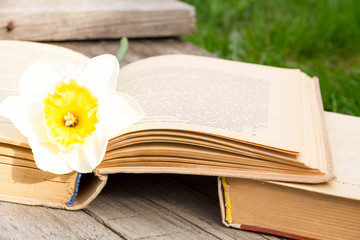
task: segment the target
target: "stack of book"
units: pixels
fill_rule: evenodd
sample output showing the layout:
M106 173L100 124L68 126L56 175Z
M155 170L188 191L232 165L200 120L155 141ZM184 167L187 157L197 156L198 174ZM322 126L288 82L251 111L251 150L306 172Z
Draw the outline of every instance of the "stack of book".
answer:
M359 155L356 144L360 142L360 129L357 118L345 117L333 114L324 115L318 81L295 69L285 69L189 55L165 55L137 61L124 67L120 71L118 90L134 97L141 105L146 115L140 122L121 132L113 133L109 142L106 154L101 164L90 174L83 176L79 185L79 175L75 172L64 175L56 175L42 171L37 168L27 141L7 119L0 117L0 200L69 209L82 209L97 196L106 183L107 175L117 173L169 173L219 176L219 196L224 224L231 227L274 234L294 238L350 238L360 235L360 197L359 193L360 179L356 176L360 168ZM22 73L30 64L43 57L58 57L65 58L77 64L86 60L85 56L70 50L45 44L13 41L0 41L0 101L9 96L17 94L18 80ZM76 192L78 197L72 199Z

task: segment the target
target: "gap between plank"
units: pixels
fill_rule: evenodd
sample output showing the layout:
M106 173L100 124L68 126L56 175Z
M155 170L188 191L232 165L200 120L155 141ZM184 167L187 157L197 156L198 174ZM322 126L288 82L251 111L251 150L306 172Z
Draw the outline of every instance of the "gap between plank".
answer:
M114 229L106 224L98 215L90 211L90 210L86 208L81 210L82 211L94 219L101 224L107 228L122 239L125 240L130 240L126 238L122 235L122 234L118 232Z

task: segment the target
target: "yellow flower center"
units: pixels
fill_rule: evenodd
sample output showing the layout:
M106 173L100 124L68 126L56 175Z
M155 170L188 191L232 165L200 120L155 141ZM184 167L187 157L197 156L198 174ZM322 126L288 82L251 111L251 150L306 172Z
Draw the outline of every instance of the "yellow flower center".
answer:
M66 149L75 143L82 144L87 136L91 135L96 129L96 125L98 122L97 112L98 108L98 99L94 97L88 88L78 85L77 80L71 79L68 83L62 82L57 83L54 90L54 94L50 94L43 100L44 104L44 123L47 130L47 134L51 141L58 144L62 148Z

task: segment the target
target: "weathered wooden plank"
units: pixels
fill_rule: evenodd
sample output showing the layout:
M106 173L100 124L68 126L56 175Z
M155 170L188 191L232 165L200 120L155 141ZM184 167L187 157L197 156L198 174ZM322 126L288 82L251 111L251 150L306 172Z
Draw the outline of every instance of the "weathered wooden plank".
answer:
M0 202L0 239L84 239L124 239L98 222L83 211L68 211L43 207L34 207L11 203Z
M167 238L171 239L175 238L204 239L218 239L190 222L174 213L170 210L160 205L143 195L142 191L132 190L136 188L140 175L130 177L118 174L118 176L113 176L101 194L87 207L86 212L100 221L126 239ZM148 181L148 179L140 179Z
M19 1L3 0L0 3L0 39L14 39L23 40L46 41L97 39L104 39L119 38L124 36L131 37L152 37L175 36L192 33L195 25L195 11L193 6L174 0L154 0L150 1L144 0L78 0L72 1L54 0L50 1L44 0L23 0Z
M113 229L126 238L133 239L154 237L160 235L168 237L187 233L191 232L193 236L199 239L209 239L213 238L218 239L267 239L259 234L227 228L222 225L218 201L210 198L198 192L175 180L170 175L142 175L118 174L110 177L107 187L95 201L89 205L86 211ZM216 185L213 185L213 191L216 192ZM133 233L127 231L131 226ZM179 227L184 230L179 232ZM143 227L136 227L140 224ZM164 223L166 227L163 228Z

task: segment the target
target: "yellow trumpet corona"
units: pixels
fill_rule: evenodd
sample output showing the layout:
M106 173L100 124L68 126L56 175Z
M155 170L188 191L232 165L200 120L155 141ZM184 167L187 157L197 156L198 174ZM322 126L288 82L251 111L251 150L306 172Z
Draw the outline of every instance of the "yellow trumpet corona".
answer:
M96 129L96 125L98 122L98 99L94 96L88 88L79 85L76 80L70 79L68 83L62 82L58 82L55 87L53 94L49 94L43 101L44 105L44 111L43 118L44 124L47 130L47 135L52 142L58 144L59 147L66 149L75 144L82 144L87 136L90 136Z

